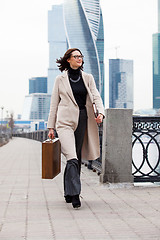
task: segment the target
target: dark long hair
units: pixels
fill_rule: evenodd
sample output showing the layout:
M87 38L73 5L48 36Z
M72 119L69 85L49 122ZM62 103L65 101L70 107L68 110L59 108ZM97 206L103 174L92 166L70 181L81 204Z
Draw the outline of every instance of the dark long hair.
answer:
M69 62L66 60L69 59L71 56L72 52L77 50L78 51L81 53L82 56L82 52L77 48L70 48L72 49L69 49L65 52L64 56L59 58L60 59L56 59L56 63L59 64L58 67L61 72L65 70L68 70L70 66ZM83 67L84 61L82 61L82 65L81 65L80 69L83 70Z

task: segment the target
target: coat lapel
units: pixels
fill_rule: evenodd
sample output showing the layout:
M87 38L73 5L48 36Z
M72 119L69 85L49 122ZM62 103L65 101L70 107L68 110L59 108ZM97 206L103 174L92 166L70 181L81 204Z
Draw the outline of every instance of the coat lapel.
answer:
M76 106L77 104L75 99L70 85L68 75L66 70L65 72L62 76L62 80L61 78L63 84L65 88L67 93L71 99L73 101Z
M75 99L70 85L68 75L66 70L64 74L63 74L61 79L63 84L65 88L67 93L71 99L74 103L76 106L77 104L77 103ZM88 93L90 99L93 104L93 97L91 92L89 88L89 81L88 77L89 79L88 75L87 75L82 71L81 70L83 80Z

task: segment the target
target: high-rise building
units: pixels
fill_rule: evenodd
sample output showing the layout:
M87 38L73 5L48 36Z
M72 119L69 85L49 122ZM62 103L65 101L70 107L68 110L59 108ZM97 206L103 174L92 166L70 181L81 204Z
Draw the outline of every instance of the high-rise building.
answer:
M109 62L109 107L112 108L128 108L133 109L133 60L115 59L110 59Z
M48 79L48 94L51 94L52 92L54 80L55 80L56 76L60 74L60 72L58 68L56 63L56 59L58 59L64 55L64 53L67 49L66 36L64 26L63 7L63 5L53 5L52 8L52 10L48 11L48 32L49 52L49 60Z
M64 0L63 7L63 14L60 6L53 6L52 12L54 12L52 17L57 20L58 12L57 7L61 13L59 22L54 24L50 16L49 24L50 37L49 38L49 44L52 43L53 45L50 49L50 57L51 63L55 62L55 58L52 57L57 55L57 58L63 56L65 46L68 48L79 48L82 52L84 56L84 71L93 75L98 89L104 102L104 43L103 22L102 13L100 7L100 0ZM61 38L54 42L53 40L51 43L50 39L51 39L57 35L57 29L62 30ZM48 87L48 93L50 93L53 83L54 79L48 75L49 82ZM63 49L63 53L57 52L60 50L58 44L62 43ZM56 67L55 75L60 73L56 72L58 68ZM66 45L64 44L66 40ZM50 15L52 14L49 12ZM55 48L52 47L55 46Z
M30 78L29 81L29 94L34 93L47 93L47 77L36 77L34 78Z
M49 112L50 105L50 101L51 95L47 94L47 77L35 77L29 79L29 95L25 96L25 98L23 108L22 119L27 120L34 120L39 119L47 121Z
M158 33L160 33L160 0L158 0Z
M153 34L152 40L153 48L153 108L157 109L160 108L160 0L158 0L158 33Z
M43 120L47 121L49 112L50 105L50 101L51 95L44 93L32 93L34 94L30 94L26 96L25 95L25 99L23 108L22 119L29 120L43 119Z

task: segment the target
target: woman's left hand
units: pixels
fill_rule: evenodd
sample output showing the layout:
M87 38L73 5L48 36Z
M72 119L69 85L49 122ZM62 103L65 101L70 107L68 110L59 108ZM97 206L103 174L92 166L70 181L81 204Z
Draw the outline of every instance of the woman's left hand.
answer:
M97 123L98 124L102 123L103 119L103 115L101 114L100 113L96 119L95 117L95 119Z

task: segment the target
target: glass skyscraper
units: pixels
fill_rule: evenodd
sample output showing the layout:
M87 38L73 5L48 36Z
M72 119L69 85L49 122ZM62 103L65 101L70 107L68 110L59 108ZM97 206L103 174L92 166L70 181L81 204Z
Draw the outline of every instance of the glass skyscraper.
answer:
M52 28L52 35L57 34L56 32L57 28L62 29L63 35L65 32L65 36L62 37L60 41L64 43L66 40L66 48L75 48L73 47L79 48L82 52L84 56L84 71L93 75L98 89L104 102L104 43L103 22L102 13L100 8L100 4L99 0L64 0L63 9L63 20L64 28L60 25L60 21L58 26L54 26L53 24L49 23L49 28ZM64 54L56 53L59 49L57 44L56 47L52 53L50 52L50 56L58 55L59 54L58 58ZM54 79L49 77L51 84L48 85L53 86ZM57 14L55 10L54 18L56 19ZM61 7L59 6L53 6L53 11L55 7ZM62 52L64 53L64 48ZM65 44L62 45L65 47ZM61 19L62 21L62 14Z
M109 62L109 107L112 108L128 108L133 109L133 60L115 59L110 59Z
M29 94L34 93L47 93L47 77L37 77L29 79Z
M22 119L27 120L34 120L39 119L47 121L49 112L50 105L50 101L51 95L47 94L47 77L35 77L29 79L29 95L25 96L25 98L23 106Z
M152 40L153 48L153 108L157 109L160 108L160 0L158 0L158 33L153 34Z
M23 108L22 119L27 120L35 120L39 119L47 121L49 112L50 105L50 101L51 95L47 94L47 77L35 77L29 79L29 95L25 96L25 98Z
M52 93L53 85L55 79L58 74L60 74L60 72L57 66L56 61L57 57L59 59L64 53L67 49L66 36L64 26L63 7L63 5L53 5L52 8L52 10L48 11L48 32L49 52L49 60L48 79L48 94L50 94Z
M49 95L45 93L32 93L34 94L30 94L26 96L25 95L25 99L23 108L22 119L27 120L32 120L41 119L47 121L49 112L50 105L50 101L51 95Z

